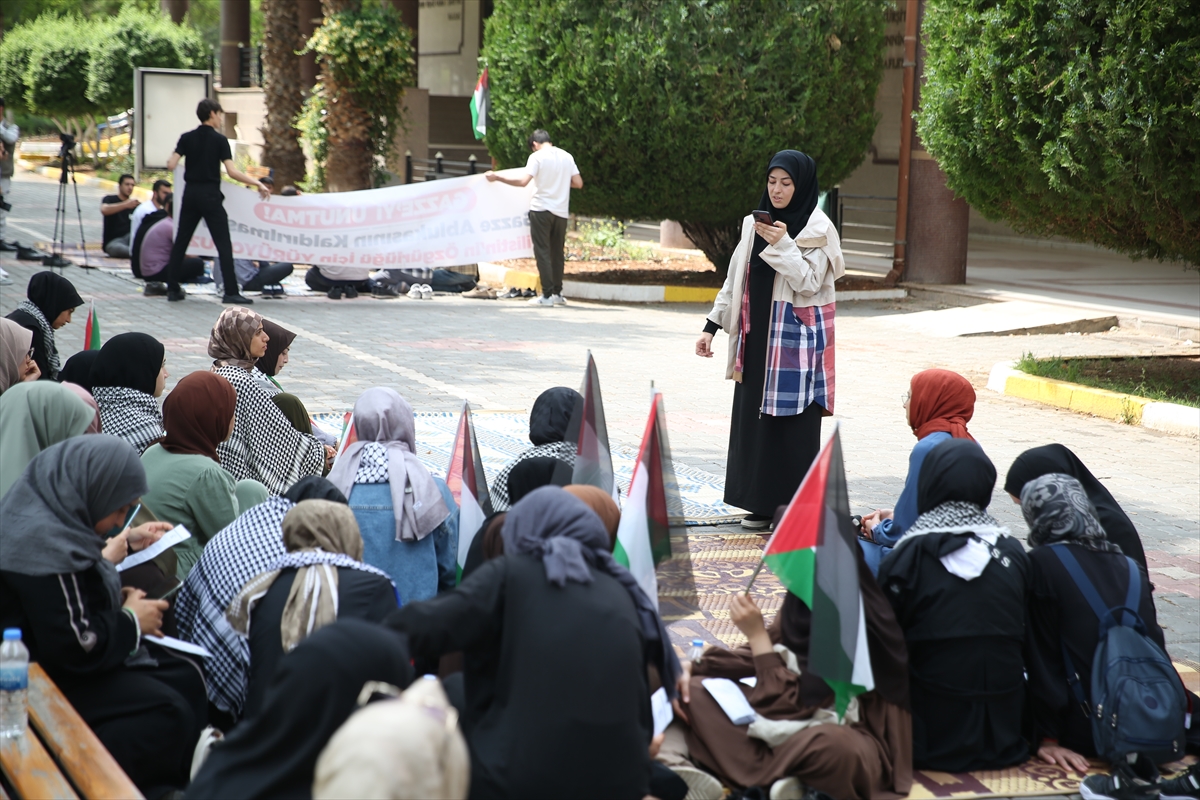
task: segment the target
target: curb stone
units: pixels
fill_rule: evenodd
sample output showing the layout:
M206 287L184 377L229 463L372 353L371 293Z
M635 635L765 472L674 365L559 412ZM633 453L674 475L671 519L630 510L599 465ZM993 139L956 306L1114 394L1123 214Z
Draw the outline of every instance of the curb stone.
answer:
M998 393L1030 400L1131 425L1143 427L1169 434L1200 438L1200 408L1179 404L1154 401L1145 398L1028 374L1015 369L1014 362L1001 362L994 365L989 376L988 389Z
M75 173L75 184L82 186L90 186L113 192L117 191L119 187L117 182L88 175L81 175ZM36 166L29 162L19 160L18 164L27 171L58 181L61 176L61 168L45 166ZM143 202L152 198L152 191L136 185L131 195Z

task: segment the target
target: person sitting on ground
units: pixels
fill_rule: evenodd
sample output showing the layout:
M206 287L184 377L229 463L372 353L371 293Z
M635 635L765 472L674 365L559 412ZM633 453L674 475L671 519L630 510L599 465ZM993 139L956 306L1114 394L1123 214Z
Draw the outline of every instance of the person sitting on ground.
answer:
M281 190L280 195L287 197L302 196L303 192L293 185L287 185Z
M467 744L457 724L457 714L437 679L427 675L423 680L416 681L397 698L372 702L353 713L331 738L317 761L312 792L314 800L375 797L393 800L466 800L470 781L470 764Z
M918 483L923 460L934 447L952 438L974 440L966 426L973 416L975 393L969 381L957 373L940 369L930 369L915 374L910 380L910 391L905 394L904 405L908 424L918 441L909 456L909 466L904 488L894 509L881 509L864 516L859 542L872 573L877 574L882 559L899 540L918 515L917 506Z
M727 787L770 787L771 797L802 797L800 784L840 800L906 796L912 786L912 737L906 645L893 611L870 572L860 549L854 548L862 610L875 688L853 699L840 722L835 711L833 690L808 668L812 612L795 594L787 593L776 619L768 629L754 600L739 591L731 601L731 619L750 642L734 649L708 648L696 664L684 663L674 721L668 728L657 759L680 774L696 792L688 796L716 800L724 794L719 784L704 777L697 764L714 773ZM734 725L701 681L714 676L733 680L761 719L749 728ZM755 677L753 687L740 683L741 678Z
M135 276L146 281L144 296L166 296L168 286L162 279L167 277L165 270L169 262L174 239L174 194L167 193L163 209L154 211L145 217L141 226L135 233L131 257L131 270ZM205 273L205 263L201 258L188 256L182 260L178 273L179 283L196 283Z
M132 213L130 220L131 246L132 253L133 242L136 238L142 223L147 215L166 208L168 198L172 196L172 185L170 181L163 179L159 179L153 182L151 197L137 206Z
M305 282L311 290L325 293L329 299L340 300L343 296L349 299L357 298L360 292L372 292L377 286L370 276L372 271L370 267L351 266L313 265L306 271Z
M557 487L541 487L508 511L503 528L505 555L487 562L454 590L427 601L405 604L386 623L406 635L416 658L436 658L445 653L463 650L466 694L461 721L472 752L472 797L530 797L570 788L576 797L639 798L646 796L650 778L649 748L652 732L647 666L654 666L672 689L680 668L659 614L628 571L613 561L606 527L586 504Z
M913 763L916 768L953 772L1000 769L1025 761L1029 751L1023 736L1025 619L1029 564L1022 544L986 512L996 480L996 470L980 446L971 440L953 439L941 443L924 457L918 484L918 516L880 566L878 580L903 629L908 650L913 726Z
M133 447L107 433L71 438L39 453L0 503L4 542L0 550L0 624L21 629L32 660L39 663L145 797L156 797L187 785L189 764L208 713L200 665L142 639L159 632L169 601L148 599L140 590L122 588L119 573L103 554L107 534L123 525L136 501L146 490L146 476ZM167 525L153 523L121 533L121 542L137 551L158 539Z
M1097 513L1099 521L1109 542L1118 546L1123 554L1132 558L1146 571L1148 567L1141 539L1134 524L1113 496L1072 451L1064 445L1056 443L1026 450L1015 459L1007 474L1004 489L1019 504L1022 490L1027 483L1044 475L1055 473L1068 475L1080 482Z
M576 444L564 441L577 403L582 403L582 396L576 391L567 387L554 387L541 393L535 401L530 412L529 438L533 446L521 453L501 470L494 479L491 494L493 510L497 512L507 510L511 504L508 495L508 475L515 466L524 460L542 457L555 458L571 468L575 464Z
M100 349L93 349L80 351L69 357L62 366L57 380L61 383L68 382L80 386L90 393L93 387L91 380L91 371L100 354Z
M211 331L207 352L214 360L214 372L226 378L233 386L238 396L233 435L218 447L221 464L236 480L251 478L259 481L273 494L281 494L302 477L321 474L327 462L332 460L333 449L322 445L318 440L295 429L252 374L255 362L265 354L269 339L264 329L261 316L247 308L231 307L224 310Z
M250 479L237 482L220 466L217 448L232 432L237 393L225 378L209 372L194 372L181 379L163 403L165 438L147 449L141 456L151 486L142 501L156 516L185 526L192 537L175 546L178 579L184 580L210 540L238 517L241 507L249 508L267 499L268 493L261 483Z
M4 494L20 478L29 462L38 454L50 446L85 433L95 419L95 412L68 387L50 382L31 381L19 384L0 396L0 440L4 441L0 456L0 495Z
M12 387L26 381L36 381L40 376L40 372L32 353L34 332L7 318L2 318L0 322L0 396Z
M74 309L83 304L83 300L69 280L51 271L43 271L35 274L30 279L27 290L27 299L21 302L7 317L33 333L32 343L33 357L39 370L41 380L57 380L61 364L53 332L71 322Z
M244 800L311 797L316 765L321 752L344 722L376 693L398 694L412 683L413 673L409 653L402 639L382 626L357 619L341 619L316 631L282 659L267 688L261 710L244 721L207 755L184 797L205 800L213 798L240 798Z
M128 441L140 454L165 436L162 414L156 399L162 395L169 374L165 362L165 348L161 342L146 333L128 332L113 337L103 345L91 371L92 393L100 409L103 431Z
M263 260L235 259L234 263L237 279L241 285L242 291L247 292L257 291L262 292L264 297L271 299L282 299L287 296L281 284L283 280L290 276L294 270L294 264L287 262L272 262Z
M231 723L241 716L248 682L250 652L247 641L231 628L225 613L229 605L249 580L269 570L276 560L286 555L281 526L286 513L304 499L324 499L345 504L345 497L322 477L307 477L296 483L283 497L272 497L243 511L238 518L209 541L178 594L175 612L180 637L205 647L213 655L205 661L209 700Z
M269 338L266 352L256 363L253 375L292 423L295 428L302 433L311 434L323 444L331 447L337 445L337 438L314 426L302 401L294 395L285 392L276 377L288 363L290 347L296 337L295 333L268 319L263 318L263 327Z
M363 562L363 541L353 512L343 504L317 499L302 501L289 511L282 522L283 543L287 553L275 561L270 570L251 579L229 605L226 614L234 630L248 640L250 651L250 672L244 715L253 718L263 705L266 690L282 658L316 630L341 619L355 618L379 623L399 607L395 585L385 573Z
M354 407L354 422L358 440L345 449L329 474L329 480L347 497L358 522L364 544L364 562L381 569L393 579L403 603L427 599L455 585L460 513L445 482L431 474L416 455L415 422L410 404L392 388L376 387L363 392Z
M107 255L113 258L129 259L131 251L131 216L142 201L132 196L136 183L133 175L123 174L119 177L117 194L104 196L101 201L100 209L103 219L102 248Z

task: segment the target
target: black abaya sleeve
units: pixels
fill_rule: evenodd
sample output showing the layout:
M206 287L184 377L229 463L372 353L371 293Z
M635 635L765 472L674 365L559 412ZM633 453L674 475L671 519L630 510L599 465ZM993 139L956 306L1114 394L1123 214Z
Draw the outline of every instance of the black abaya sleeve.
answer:
M384 624L407 635L410 648L414 656L436 658L446 653L477 648L499 639L503 612L503 599L507 570L506 558L500 557L484 563L455 589L431 599L407 604L387 617Z

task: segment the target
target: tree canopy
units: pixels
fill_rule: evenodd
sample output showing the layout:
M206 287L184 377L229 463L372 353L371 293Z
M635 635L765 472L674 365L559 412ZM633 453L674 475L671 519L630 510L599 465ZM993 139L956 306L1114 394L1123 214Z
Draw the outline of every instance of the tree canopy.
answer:
M1132 255L1200 263L1200 30L1200 6L1189 0L930 0L923 27L927 53L917 130L947 175L949 186L987 217L1004 219L1019 231L1092 242Z
M554 142L573 153L587 187L572 196L573 210L621 218L676 219L722 271L737 243L739 221L756 205L765 184L765 166L776 150L799 148L816 159L822 189L836 184L860 164L876 126L874 103L883 63L884 2L875 0L505 0L487 22L484 51L491 87L487 145L502 166L520 166L528 156L527 138L535 127L548 130Z

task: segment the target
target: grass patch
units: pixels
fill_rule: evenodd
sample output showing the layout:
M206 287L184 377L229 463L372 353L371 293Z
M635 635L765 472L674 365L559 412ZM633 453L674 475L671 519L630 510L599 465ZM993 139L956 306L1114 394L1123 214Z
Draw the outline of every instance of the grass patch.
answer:
M1155 401L1176 403L1200 408L1200 357L1182 356L1070 358L1039 358L1028 352L1016 363L1016 369L1029 374L1142 397Z

